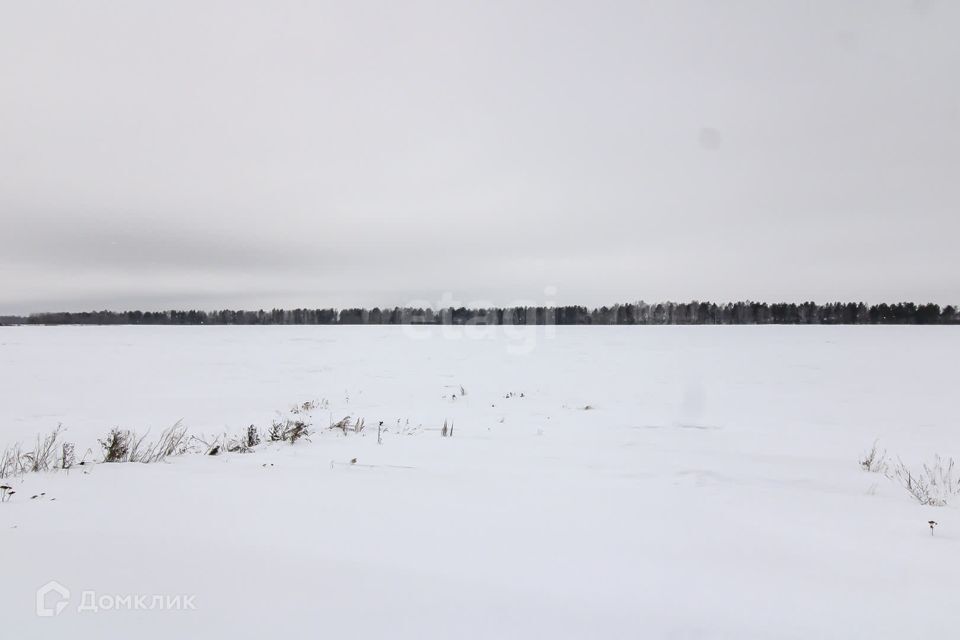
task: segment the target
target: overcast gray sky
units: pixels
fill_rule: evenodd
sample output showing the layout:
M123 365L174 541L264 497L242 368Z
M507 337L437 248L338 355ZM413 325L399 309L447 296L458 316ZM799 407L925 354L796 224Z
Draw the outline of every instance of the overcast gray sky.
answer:
M518 300L597 304L640 299L897 300L960 302L960 2L936 1L456 1L101 1L0 2L0 313L99 308L233 307L391 305L417 300L507 303Z

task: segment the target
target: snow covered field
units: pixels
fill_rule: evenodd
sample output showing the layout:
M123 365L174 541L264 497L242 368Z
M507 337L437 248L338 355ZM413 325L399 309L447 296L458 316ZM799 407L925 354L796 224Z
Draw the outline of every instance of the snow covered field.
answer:
M14 479L15 496L0 506L0 638L702 638L944 638L959 632L960 520L955 507L920 507L897 483L860 469L856 461L874 440L909 464L960 454L956 380L960 333L951 327L555 327L523 328L300 327L0 327L0 447L34 439L61 423L81 454L114 426L156 433L180 419L196 434L241 433L251 424L266 428L278 411L308 400L326 400L329 409L315 411L312 443L262 445L253 453L178 457L161 464L101 464ZM36 616L36 590L53 580L70 590L68 605L55 617ZM346 415L365 418L366 432L346 435L325 428ZM85 591L110 608L81 610ZM445 419L456 425L454 438L439 436ZM377 445L377 422L390 428ZM940 522L932 537L926 522Z

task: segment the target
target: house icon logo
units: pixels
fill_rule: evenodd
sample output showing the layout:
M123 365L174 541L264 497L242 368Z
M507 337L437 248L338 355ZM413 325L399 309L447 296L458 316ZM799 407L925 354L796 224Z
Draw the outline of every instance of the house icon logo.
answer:
M70 592L67 588L55 581L50 581L39 588L36 593L36 615L40 617L53 617L58 615L67 607L70 597Z

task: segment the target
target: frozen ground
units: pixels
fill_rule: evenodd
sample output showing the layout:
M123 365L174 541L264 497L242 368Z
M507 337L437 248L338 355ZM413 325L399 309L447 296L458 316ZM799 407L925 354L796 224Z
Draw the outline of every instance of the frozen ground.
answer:
M375 434L318 433L309 444L264 446L252 454L181 457L159 465L98 465L15 480L16 497L0 506L0 638L271 638L944 638L959 632L960 521L955 507L920 507L897 484L858 469L857 458L874 440L909 463L960 453L956 385L960 332L948 327L573 327L529 329L424 329L391 327L0 327L0 447L64 425L80 450L92 446L113 425L155 433L181 418L195 433L239 432L252 423L263 426L292 403L326 398L331 409L314 413L317 427L348 414L393 427L378 446ZM56 617L36 617L35 590L52 579L71 590L69 605ZM190 596L193 609L137 609L123 597ZM120 605L120 610L78 611L85 590ZM455 437L439 437L444 419L455 421ZM932 537L925 522L932 517L941 523Z

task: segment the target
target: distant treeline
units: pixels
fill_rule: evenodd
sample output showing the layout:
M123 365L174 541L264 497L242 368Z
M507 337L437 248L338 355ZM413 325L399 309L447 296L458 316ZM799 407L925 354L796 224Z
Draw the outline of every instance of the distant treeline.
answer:
M591 309L581 306L524 306L501 308L447 308L438 310L406 307L362 309L279 309L251 311L239 310L202 311L198 310L144 311L113 311L38 313L23 317L0 317L0 323L45 325L280 325L440 324L543 325L678 325L821 324L960 324L960 314L955 306L906 303L866 305L862 303L785 303L737 302L720 304L694 301L687 303L629 303Z

